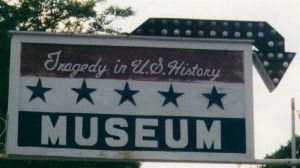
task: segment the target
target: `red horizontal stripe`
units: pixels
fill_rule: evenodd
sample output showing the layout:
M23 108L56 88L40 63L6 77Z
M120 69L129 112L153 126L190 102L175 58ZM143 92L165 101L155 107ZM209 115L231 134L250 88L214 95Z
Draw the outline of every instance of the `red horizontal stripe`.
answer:
M182 49L160 48L134 47L95 46L43 44L23 43L21 57L21 76L28 76L50 77L71 78L88 78L111 79L116 79L125 80L130 79L148 81L167 81L190 82L196 82L200 80L207 81L235 82L244 83L243 68L243 53L238 51L203 50L195 49Z

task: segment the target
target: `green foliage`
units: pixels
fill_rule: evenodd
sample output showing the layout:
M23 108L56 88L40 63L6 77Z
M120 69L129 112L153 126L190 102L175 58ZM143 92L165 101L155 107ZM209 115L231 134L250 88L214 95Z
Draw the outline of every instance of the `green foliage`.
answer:
M122 18L135 14L131 8L123 8L112 6L104 9L102 13L98 13L95 6L104 5L105 1L101 0L20 0L15 3L9 3L3 0L0 0L0 117L5 118L7 109L8 97L9 60L10 52L10 43L9 30L36 31L59 32L67 32L82 33L87 32L91 33L102 32L119 33L109 25L115 19L119 17ZM119 167L130 168L136 168L141 165L137 162L94 162L78 161L74 162L68 161L44 161L6 160L0 159L0 168L14 168L21 167L26 168L28 167L33 168L37 167L50 168L66 167L79 168L115 168ZM0 134L4 127L4 123L0 123ZM4 141L4 136L0 137L0 142ZM4 147L0 145L0 154Z
M68 167L73 168L136 168L140 167L140 164L136 162L100 162L76 161L50 161L34 160L36 161L28 160L0 160L0 162L1 168L64 168Z
M94 22L89 23L90 27L88 31L88 32L101 31L107 32L110 33L118 33L118 30L115 29L110 27L103 27L103 25L107 25L111 24L114 20L114 18L113 18L109 20L108 21L107 16L115 16L123 18L134 14L133 9L132 11L131 7L128 7L124 9L117 6L110 6L104 10L103 13L95 18Z
M281 146L278 150L271 154L266 156L265 159L290 159L291 157L291 141L289 141L287 145L283 146ZM296 158L299 159L300 157L300 137L296 137ZM267 166L262 166L262 168L286 168L290 166L281 166L275 165L265 165ZM300 168L300 166L295 166L298 168Z
M132 7L129 7L125 8L125 10L117 6L112 6L108 7L108 8L104 10L104 15L115 15L121 17L125 17L129 15L133 15L134 14L131 8Z

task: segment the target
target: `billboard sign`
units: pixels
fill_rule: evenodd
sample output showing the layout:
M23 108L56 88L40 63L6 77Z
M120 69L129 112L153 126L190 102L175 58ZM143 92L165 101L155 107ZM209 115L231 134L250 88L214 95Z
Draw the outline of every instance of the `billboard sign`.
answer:
M186 161L201 162L247 160L253 159L253 125L252 102L252 68L251 45L248 41L221 41L139 37L78 35L31 33L19 33L15 32L12 37L12 42L7 144L7 154L11 156L35 157L50 157L96 159L172 161Z

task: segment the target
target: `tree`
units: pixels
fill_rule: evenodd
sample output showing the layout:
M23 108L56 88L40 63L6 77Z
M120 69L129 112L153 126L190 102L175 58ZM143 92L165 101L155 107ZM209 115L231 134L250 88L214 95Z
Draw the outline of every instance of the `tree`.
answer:
M273 153L269 155L266 155L265 159L290 159L291 157L291 141L289 141L286 146L281 146L278 150ZM296 158L299 159L300 157L300 138L298 135L296 138ZM262 166L262 168L285 168L288 166L283 165L277 166L279 165L264 165L266 166ZM300 168L300 166L295 166L298 168Z
M11 30L34 31L63 32L86 32L90 33L101 32L118 33L118 31L112 28L110 25L115 19L127 17L134 14L133 10L129 7L125 8L121 8L117 6L110 6L104 9L99 13L95 11L96 6L103 5L104 1L102 0L47 0L19 0L19 2L10 4L6 1L0 0L0 52L1 56L0 67L1 67L0 74L1 78L0 83L0 116L4 117L7 110L7 105L9 61L10 39L8 36L8 31Z
M134 14L133 10L129 7L121 8L117 6L109 6L103 9L102 12L97 12L96 7L105 6L105 0L17 0L0 0L0 81L0 117L5 118L7 109L8 97L9 60L10 52L10 43L9 30L36 31L58 32L89 33L107 32L117 34L119 31L109 25L116 19L127 17ZM139 163L135 162L126 163L110 162L77 162L55 161L26 161L22 160L18 161L13 160L0 160L1 168L8 167L49 167L53 168L60 167L87 167L91 168L96 167L126 167L130 168L139 167ZM3 123L0 123L0 134L4 126ZM0 142L4 142L4 137L0 137ZM3 149L3 145L0 144L0 153Z

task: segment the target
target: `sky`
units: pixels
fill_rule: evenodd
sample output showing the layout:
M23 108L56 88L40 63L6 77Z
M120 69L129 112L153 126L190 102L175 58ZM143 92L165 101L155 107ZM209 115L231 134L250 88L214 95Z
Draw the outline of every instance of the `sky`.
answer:
M273 27L285 38L285 43L286 51L300 53L300 24L299 20L300 12L300 0L207 0L108 0L109 4L115 4L121 6L130 6L137 12L134 16L115 22L115 26L122 28L124 32L130 32L145 21L148 18L153 17L177 18L210 19L267 21ZM253 66L254 119L255 155L255 159L262 159L266 154L270 154L276 150L282 145L286 145L291 136L291 98L294 97L296 101L296 108L300 110L300 68L300 57L297 54L278 87L271 93L267 89L267 88ZM142 162L142 168L182 168L186 167L193 168L205 167L212 168L223 167L221 168L232 167L239 167L240 165L204 164L196 163L174 163ZM300 120L296 117L296 133L300 136ZM250 167L248 164L240 167Z

